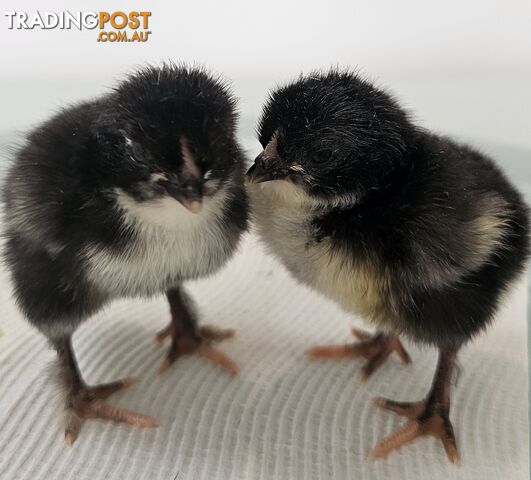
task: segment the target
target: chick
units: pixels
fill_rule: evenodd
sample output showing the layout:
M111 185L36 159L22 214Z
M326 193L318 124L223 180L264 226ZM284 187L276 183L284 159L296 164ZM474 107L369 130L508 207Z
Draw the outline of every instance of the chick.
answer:
M251 208L261 239L297 280L325 295L348 311L360 315L379 332L373 336L354 330L361 343L344 346L319 347L310 351L310 355L327 357L361 356L369 359L362 373L367 378L395 350L406 363L410 361L397 336L404 335L416 342L437 347L440 356L431 389L424 400L408 403L377 398L377 405L408 418L404 426L378 444L371 454L376 459L420 436L430 434L440 438L451 462L458 462L458 452L450 418L450 384L458 350L489 325L506 290L523 268L528 254L528 214L523 199L492 160L470 148L416 127L392 97L355 75L347 72L333 71L306 76L273 92L264 108L258 131L263 150L247 174Z
M119 298L167 294L171 313L171 324L155 337L159 342L171 336L171 348L159 371L164 371L180 355L196 352L217 362L233 373L238 369L229 358L211 345L212 341L230 337L233 331L198 326L198 316L182 285L185 281L210 275L222 267L234 252L247 225L247 199L244 187L243 153L235 139L236 122L235 101L224 83L203 70L168 64L159 68L147 67L131 75L106 96L64 110L31 132L9 170L3 193L5 204L5 260L11 274L16 301L26 318L46 336L57 352L61 378L66 396L67 421L64 440L70 444L74 442L84 419L97 418L147 427L156 426L155 419L104 402L110 394L129 385L130 378L103 385L90 386L83 379L73 351L72 336L79 325L111 301Z

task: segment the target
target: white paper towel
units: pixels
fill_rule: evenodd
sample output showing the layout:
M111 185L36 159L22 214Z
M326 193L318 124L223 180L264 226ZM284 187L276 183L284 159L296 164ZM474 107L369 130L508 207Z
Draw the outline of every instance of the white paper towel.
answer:
M420 400L430 387L437 352L405 343L414 361L407 367L393 357L365 384L359 381L358 372L363 360L311 361L302 353L312 345L350 341L350 325L363 324L328 301L291 280L283 268L265 254L252 235L246 238L238 255L215 277L188 285L201 310L202 323L237 328L237 336L219 346L242 367L239 376L233 379L218 367L196 356L181 359L162 377L155 373L168 348L154 345L152 336L170 320L165 299L118 301L77 331L74 341L83 374L91 384L134 375L140 382L112 397L113 402L156 417L161 427L147 430L92 421L86 422L73 449L63 442L63 426L51 386L47 384L46 365L54 357L43 337L27 325L12 302L5 272L0 275L1 330L0 345L0 479L24 479L159 479L163 480L248 479L405 479L410 480L487 479L529 479L528 450L526 315L527 293L524 279L512 291L492 328L460 353L461 371L453 397L451 415L461 456L461 466L450 464L438 439L423 438L391 454L385 461L368 462L366 457L375 444L405 420L370 406L372 397L381 396L403 400Z

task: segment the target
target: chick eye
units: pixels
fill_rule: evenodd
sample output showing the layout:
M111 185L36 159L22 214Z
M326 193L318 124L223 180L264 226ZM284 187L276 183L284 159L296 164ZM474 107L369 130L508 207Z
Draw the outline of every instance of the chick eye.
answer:
M325 163L329 161L332 156L332 151L328 150L322 150L315 153L315 161L318 163Z

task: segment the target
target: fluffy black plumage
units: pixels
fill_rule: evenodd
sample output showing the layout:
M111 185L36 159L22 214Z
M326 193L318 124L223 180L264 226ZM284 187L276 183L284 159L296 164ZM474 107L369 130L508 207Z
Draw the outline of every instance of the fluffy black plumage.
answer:
M172 313L172 325L158 337L172 336L173 343L165 367L180 354L198 349L213 356L204 340L227 336L227 332L199 329L194 311L182 288L181 282L213 273L229 259L247 225L247 201L243 183L243 154L235 138L236 121L235 100L224 83L204 70L165 64L162 68L146 67L131 75L106 96L63 110L30 133L9 171L3 193L5 204L5 260L12 276L16 301L28 320L46 335L58 351L67 390L67 407L73 415L66 432L69 443L76 439L79 417L93 413L94 398L104 395L97 388L87 386L78 374L70 339L78 325L114 298L167 293ZM121 415L107 410L97 416L144 425L154 424L148 417ZM214 356L230 368L234 368L229 360L216 351ZM115 384L115 390L130 382Z
M331 297L349 311L356 312L386 333L370 341L349 347L347 354L367 356L370 360L364 371L367 376L381 364L393 349L398 351L396 334L405 334L414 340L437 346L442 353L434 388L425 401L445 405L446 411L435 411L431 406L423 421L408 425L409 430L382 443L374 452L380 457L398 445L399 437L418 435L427 418L437 414L445 429L444 440L449 458L457 460L457 452L447 413L449 406L447 383L456 351L487 326L494 316L503 294L523 269L528 255L528 210L521 196L491 159L469 147L433 134L414 125L395 100L359 77L347 72L332 71L309 75L273 92L264 108L258 131L264 150L248 173L251 182L249 189L259 232L269 249L280 258L297 279ZM341 355L341 350L324 348L313 352L318 355ZM388 400L384 406L399 411Z

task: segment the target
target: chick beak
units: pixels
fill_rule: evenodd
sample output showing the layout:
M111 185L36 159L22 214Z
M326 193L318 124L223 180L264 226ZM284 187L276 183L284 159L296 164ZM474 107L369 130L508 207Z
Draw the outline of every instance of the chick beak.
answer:
M200 185L194 182L194 184L190 184L185 187L175 198L187 209L192 213L196 214L200 212L202 208L202 190Z
M287 172L283 171L277 167L282 163L277 150L278 136L277 132L275 132L263 152L257 156L254 163L246 174L246 179L248 183L261 183L273 180L281 179L287 177Z
M260 183L268 181L273 179L271 172L267 172L263 167L263 163L259 163L258 158L247 172L245 176L248 183Z
M279 161L278 157L274 158L264 158L264 153L262 152L256 159L253 166L249 169L245 175L245 177L248 183L259 183L268 182L272 180L281 180L287 176L287 172L282 169L276 168L275 164Z
M186 209L195 214L200 212L202 208L202 190L200 184L191 184L184 187L168 180L162 183L162 184L169 195L183 205Z
M202 201L201 199L182 197L177 200L182 204L182 205L192 213L196 214L200 212L202 208Z

